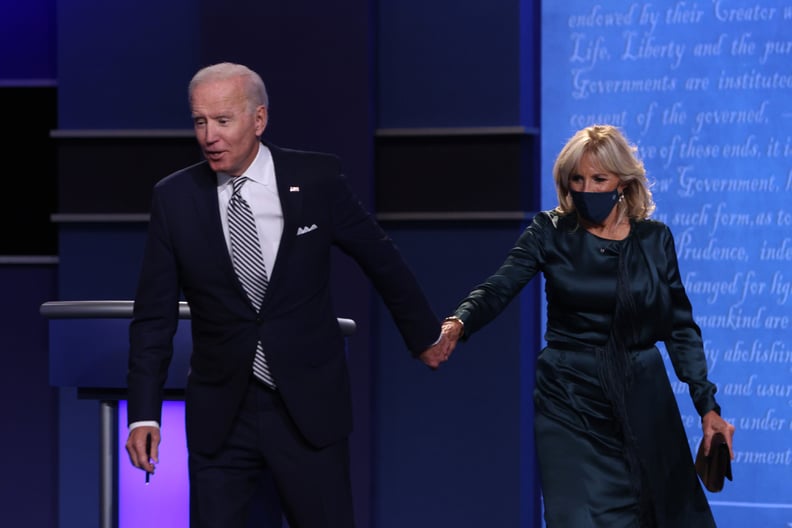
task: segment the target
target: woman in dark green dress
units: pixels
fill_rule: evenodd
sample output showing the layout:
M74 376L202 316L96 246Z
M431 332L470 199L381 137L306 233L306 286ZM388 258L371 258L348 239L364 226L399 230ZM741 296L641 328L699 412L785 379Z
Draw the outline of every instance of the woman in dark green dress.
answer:
M702 338L680 277L673 237L667 225L648 219L655 208L643 165L622 133L613 126L594 126L578 131L561 150L553 170L559 204L554 210L538 213L495 274L471 291L442 326L452 343L467 338L495 318L531 279L541 272L546 280L547 313L546 346L538 356L534 396L536 441L547 525L551 528L704 528L716 526L698 478L676 401L656 342L664 342L678 379L688 384L693 403L702 420L703 438L707 447L715 431L725 434L730 448L735 427L722 419L714 395L717 387L708 380Z

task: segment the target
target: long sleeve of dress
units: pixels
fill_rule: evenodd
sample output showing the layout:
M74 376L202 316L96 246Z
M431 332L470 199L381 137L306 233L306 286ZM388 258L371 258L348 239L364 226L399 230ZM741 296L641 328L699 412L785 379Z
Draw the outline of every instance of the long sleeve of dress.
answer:
M671 335L664 341L676 375L682 381L688 384L691 397L697 412L701 416L714 409L720 412L714 397L716 386L707 379L708 371L700 328L694 321L691 304L681 280L674 240L667 226L664 232L664 251L667 257L667 264L664 277L669 287L670 301Z
M482 283L476 286L460 303L453 314L464 321L466 338L490 322L501 313L523 288L542 268L545 253L543 239L545 230L549 227L550 221L546 215L539 214L522 233L499 268Z

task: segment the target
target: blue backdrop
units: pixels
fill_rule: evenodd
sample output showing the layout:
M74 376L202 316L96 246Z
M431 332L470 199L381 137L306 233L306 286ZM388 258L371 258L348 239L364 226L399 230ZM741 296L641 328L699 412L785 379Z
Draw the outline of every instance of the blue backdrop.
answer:
M547 4L543 11L543 47L542 130L543 172L548 179L557 153L574 130L593 123L618 124L638 147L652 181L658 209L654 217L668 223L675 235L682 276L694 307L694 315L703 332L711 379L719 386L718 397L725 417L736 425L734 479L721 494L709 494L719 528L754 526L787 526L792 518L792 357L790 297L792 282L792 136L789 132L792 42L789 31L792 9L769 2L747 5L739 1L717 0L710 2L671 2L667 8L657 4L620 1L597 4L580 1ZM692 451L698 446L702 432L685 385L675 384ZM543 207L557 204L553 187L544 187Z

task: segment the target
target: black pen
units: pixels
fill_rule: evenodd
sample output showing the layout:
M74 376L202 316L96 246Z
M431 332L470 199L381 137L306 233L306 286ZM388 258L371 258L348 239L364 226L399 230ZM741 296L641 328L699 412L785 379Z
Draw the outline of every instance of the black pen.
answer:
M146 443L145 447L146 451L146 459L149 464L151 459L150 457L151 449L151 434L149 433L146 438ZM150 474L147 470L145 476L145 482L148 486L150 479Z

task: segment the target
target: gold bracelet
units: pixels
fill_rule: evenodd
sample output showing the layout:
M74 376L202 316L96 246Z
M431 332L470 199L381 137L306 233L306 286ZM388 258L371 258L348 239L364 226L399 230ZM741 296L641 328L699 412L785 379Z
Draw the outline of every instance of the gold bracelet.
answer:
M464 321L459 317L455 315L454 316L450 316L445 318L442 322L458 322L460 326L460 335L461 337L464 333L465 327Z

